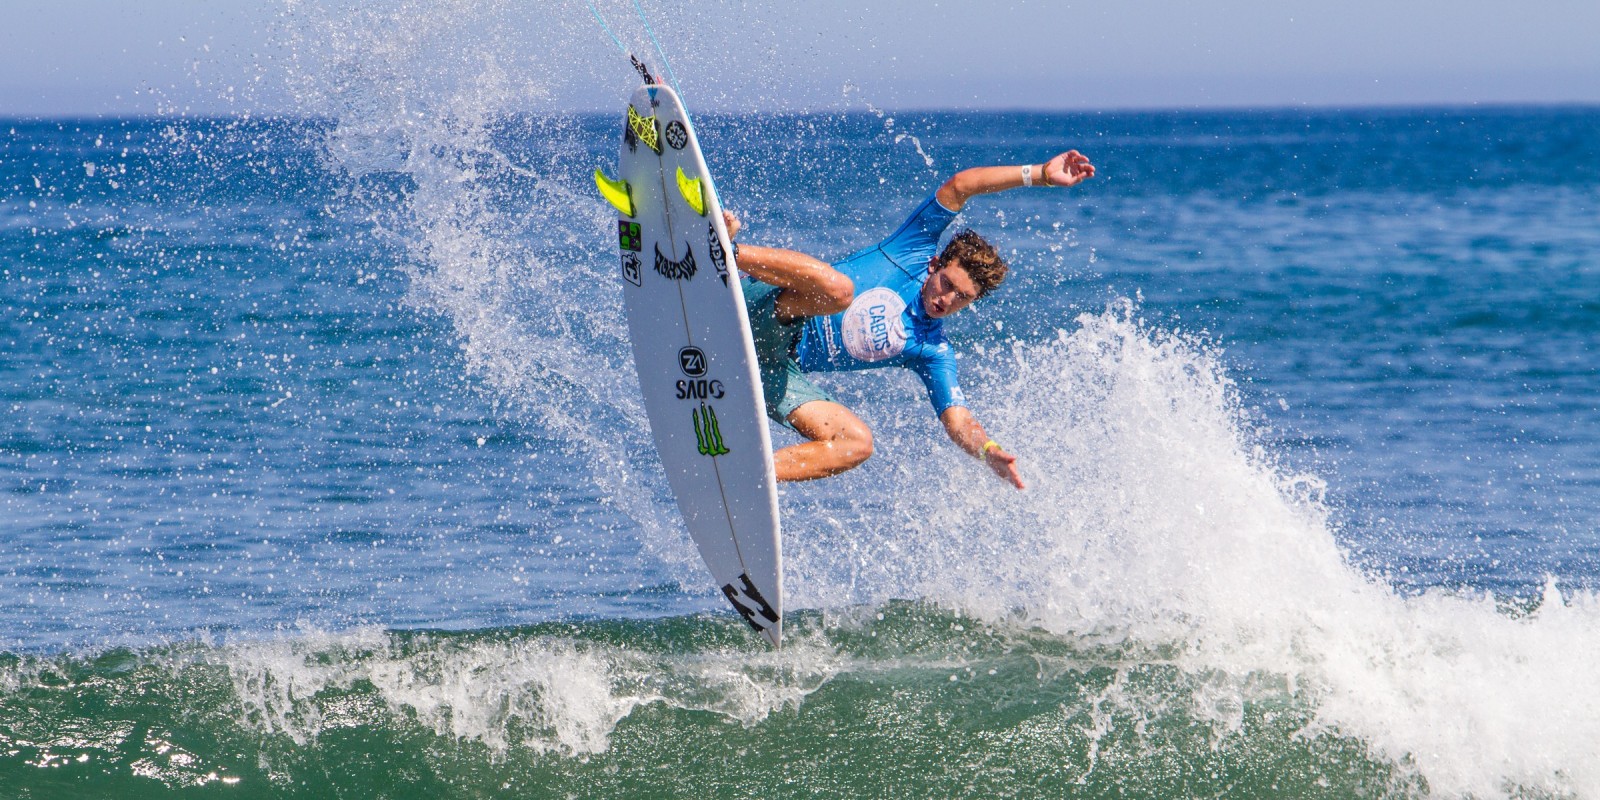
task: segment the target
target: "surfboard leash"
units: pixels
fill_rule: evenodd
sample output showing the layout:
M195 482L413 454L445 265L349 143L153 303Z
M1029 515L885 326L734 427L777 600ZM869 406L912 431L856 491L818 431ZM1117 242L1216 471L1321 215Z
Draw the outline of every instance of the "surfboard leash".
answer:
M650 73L646 64L639 60L636 56L629 54L629 58L634 68L642 77L646 85L656 84L656 80Z
M632 65L647 85L655 84L659 81L650 71L647 65L627 48L607 23L592 0L584 0L593 16L621 54L628 58ZM634 7L662 63L665 67L674 90L678 90L679 84L668 59L648 20L647 16L639 0L634 0Z
M681 86L659 41L655 35L639 0L634 0L634 6L665 68L674 90L681 93Z
M622 54L631 58L632 56L627 49L607 24L592 1L593 0L585 0L592 14L607 35Z

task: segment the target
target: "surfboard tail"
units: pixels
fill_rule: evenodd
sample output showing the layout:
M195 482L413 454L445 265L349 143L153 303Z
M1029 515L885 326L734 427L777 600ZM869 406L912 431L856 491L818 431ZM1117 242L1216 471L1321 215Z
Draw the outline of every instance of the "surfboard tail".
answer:
M774 599L769 600L747 573L741 573L736 579L722 587L722 592L733 607L753 629L775 647L781 648L782 615L775 602L781 602L779 595L781 589L775 584L768 588Z

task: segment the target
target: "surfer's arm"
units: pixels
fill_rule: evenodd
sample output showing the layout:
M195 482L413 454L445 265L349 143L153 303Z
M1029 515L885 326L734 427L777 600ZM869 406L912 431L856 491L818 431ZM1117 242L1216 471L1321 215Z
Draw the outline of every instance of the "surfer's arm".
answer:
M998 476L1020 489L1025 488L1016 465L1016 458L990 439L982 426L965 406L950 406L939 415L950 439L969 454L981 460Z
M958 172L944 183L936 194L939 203L951 211L960 211L971 197L1021 187L1025 185L1067 187L1073 186L1094 175L1096 170L1087 157L1075 150L1070 150L1054 157L1042 164L990 166L971 168Z

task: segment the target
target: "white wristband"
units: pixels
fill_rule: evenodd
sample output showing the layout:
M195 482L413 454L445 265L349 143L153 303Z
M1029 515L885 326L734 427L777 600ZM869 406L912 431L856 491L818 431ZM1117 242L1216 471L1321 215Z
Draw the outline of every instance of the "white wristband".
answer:
M1033 186L1032 168L1031 165L1023 165L1021 168L1021 173L1024 188Z

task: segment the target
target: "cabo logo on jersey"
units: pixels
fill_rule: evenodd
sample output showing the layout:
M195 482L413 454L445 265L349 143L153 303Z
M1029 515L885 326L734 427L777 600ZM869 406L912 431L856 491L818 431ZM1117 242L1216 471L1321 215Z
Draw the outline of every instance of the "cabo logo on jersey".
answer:
M862 361L877 362L899 355L905 348L907 336L902 316L907 304L897 293L887 287L878 287L858 295L843 315L841 325L845 348L850 355Z

